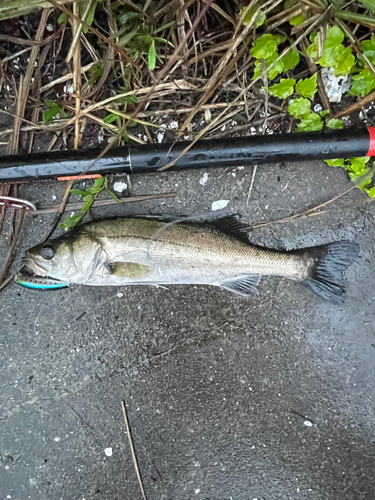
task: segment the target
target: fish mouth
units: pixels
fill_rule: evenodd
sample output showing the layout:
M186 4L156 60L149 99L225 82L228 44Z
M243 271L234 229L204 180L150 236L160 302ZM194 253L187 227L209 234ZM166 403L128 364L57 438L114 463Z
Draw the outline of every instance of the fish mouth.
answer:
M42 265L41 264L29 259L25 259L26 261L23 267L21 268L20 273L31 278L33 277L36 278L51 278L48 274L48 269ZM55 281L59 281L61 280L57 280Z

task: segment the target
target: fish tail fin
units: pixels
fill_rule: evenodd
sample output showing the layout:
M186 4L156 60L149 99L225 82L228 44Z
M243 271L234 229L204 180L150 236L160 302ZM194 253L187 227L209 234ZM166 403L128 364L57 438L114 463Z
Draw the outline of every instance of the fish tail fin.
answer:
M356 243L347 241L342 241L309 249L304 251L306 256L314 259L309 278L303 281L303 284L311 289L316 293L326 300L336 304L342 304L345 300L345 289L343 279L345 270L355 261L359 253L359 247Z

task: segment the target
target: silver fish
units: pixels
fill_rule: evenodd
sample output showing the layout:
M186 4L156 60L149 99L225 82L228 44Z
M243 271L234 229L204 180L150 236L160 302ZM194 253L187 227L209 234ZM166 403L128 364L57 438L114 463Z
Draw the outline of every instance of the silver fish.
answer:
M325 299L341 304L345 297L343 272L357 257L359 248L356 243L342 241L323 246L288 252L280 252L257 247L250 244L248 238L249 227L241 223L235 216L228 216L206 225L196 225L143 218L116 218L90 222L63 236L34 247L26 252L26 262L36 275L49 277L68 283L96 286L111 285L140 285L200 284L216 286L246 296L254 293L262 275L278 275L301 281Z

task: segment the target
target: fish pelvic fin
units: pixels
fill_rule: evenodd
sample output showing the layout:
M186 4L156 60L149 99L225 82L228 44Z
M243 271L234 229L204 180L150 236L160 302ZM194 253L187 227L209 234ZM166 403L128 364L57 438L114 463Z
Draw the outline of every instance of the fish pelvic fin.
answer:
M260 275L246 275L244 276L238 277L231 280L228 280L221 283L218 285L222 288L240 295L247 297L251 295L258 294L257 286L260 283L261 277Z
M359 252L359 245L353 242L346 241L342 241L326 245L305 250L305 255L314 259L314 263L311 269L311 273L310 277L302 282L303 284L311 289L324 299L336 304L342 304L345 300L344 271L357 259Z

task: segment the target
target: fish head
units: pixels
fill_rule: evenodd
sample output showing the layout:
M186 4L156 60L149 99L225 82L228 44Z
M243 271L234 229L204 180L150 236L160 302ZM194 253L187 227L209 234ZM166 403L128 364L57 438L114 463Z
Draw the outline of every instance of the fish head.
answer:
M95 271L100 255L101 248L99 243L88 234L83 232L73 235L68 234L56 239L50 240L35 246L26 251L25 256L25 263L33 272L37 276L46 276L70 283L82 283Z

